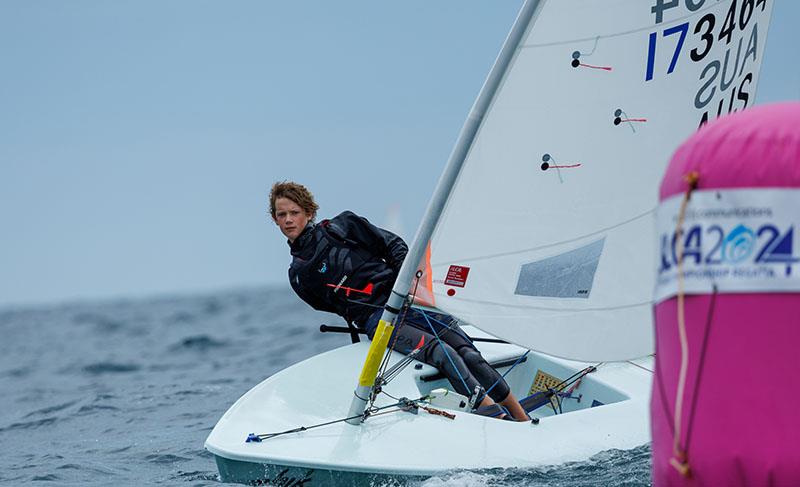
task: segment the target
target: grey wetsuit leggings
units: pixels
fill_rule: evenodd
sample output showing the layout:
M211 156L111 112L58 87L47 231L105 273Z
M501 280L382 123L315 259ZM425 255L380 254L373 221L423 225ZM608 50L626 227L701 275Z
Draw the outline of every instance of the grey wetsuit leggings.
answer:
M456 392L468 397L472 396L477 385L481 386L496 403L504 400L510 392L509 386L497 371L488 364L458 324L458 320L450 315L411 308L400 314L395 322L395 328L389 343L390 347L394 340L394 349L407 355L419 347L423 349L416 359L435 367L445 375ZM383 310L378 310L363 324L372 340Z

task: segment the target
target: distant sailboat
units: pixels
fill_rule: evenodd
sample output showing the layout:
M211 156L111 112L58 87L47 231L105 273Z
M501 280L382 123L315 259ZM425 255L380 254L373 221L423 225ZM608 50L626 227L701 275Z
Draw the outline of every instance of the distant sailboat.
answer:
M386 213L385 222L381 227L401 237L405 240L408 239L404 227L401 207L399 203L394 203L387 207Z
M482 353L503 373L518 397L531 396L538 424L505 422L472 414L465 398L441 390L448 384L431 366L397 367L406 357L392 352L387 364L395 374L390 382L385 369L375 380L394 309L403 306L402 297L387 303L385 337L378 331L363 369L368 344L359 343L337 349L292 366L261 383L237 401L217 424L206 442L225 481L319 480L329 484L386 475L425 476L460 468L525 467L585 459L601 450L631 448L649 442L648 411L652 373L652 296L655 254L651 241L658 182L674 147L706 120L752 104L772 2L745 1L748 10L729 13L737 1L620 0L605 2L527 0L465 124L394 288L400 296L412 287L427 291L429 303L470 323L469 335L481 335L479 329L512 343L479 343Z

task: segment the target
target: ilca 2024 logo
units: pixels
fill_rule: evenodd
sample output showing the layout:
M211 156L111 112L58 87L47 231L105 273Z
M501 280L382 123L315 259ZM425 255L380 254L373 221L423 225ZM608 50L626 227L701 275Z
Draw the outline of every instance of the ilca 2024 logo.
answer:
M800 189L768 188L744 188L723 190L701 190L693 192L684 216L681 232L676 229L682 199L681 195L664 200L657 210L658 244L657 279L655 297L657 302L679 293L678 255L682 251L683 292L704 294L716 290L723 293L780 292L800 292L800 273L795 269L800 257L794 253L797 246L795 240L796 228L800 223L797 208L800 208Z
M794 256L794 225L782 229L773 224L767 223L754 228L744 224L730 225L727 230L718 224L693 224L681 232L674 231L668 234L662 234L660 238L660 257L659 276L674 272L678 261L678 239L682 237L683 251L683 264L685 272L700 271L712 277L715 273L720 277L754 277L754 272L764 277L774 277L780 267L776 268L773 264L784 264L783 272L788 277L792 272L792 264L800 260Z

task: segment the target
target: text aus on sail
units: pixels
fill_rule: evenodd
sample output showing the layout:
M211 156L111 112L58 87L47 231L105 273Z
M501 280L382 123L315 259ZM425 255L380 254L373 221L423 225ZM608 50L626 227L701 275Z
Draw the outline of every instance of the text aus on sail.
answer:
M753 100L752 86L754 81L752 67L758 65L759 39L758 21L761 13L765 11L768 0L731 0L727 9L717 12L708 12L696 19L651 32L649 36L645 81L672 74L683 58L688 58L687 62L703 64L694 98L694 107L701 113L698 126L702 125L710 119L746 108ZM712 3L712 0L656 0L651 8L655 25L661 24L666 13L680 17L686 16ZM656 66L656 49L674 49L668 66Z

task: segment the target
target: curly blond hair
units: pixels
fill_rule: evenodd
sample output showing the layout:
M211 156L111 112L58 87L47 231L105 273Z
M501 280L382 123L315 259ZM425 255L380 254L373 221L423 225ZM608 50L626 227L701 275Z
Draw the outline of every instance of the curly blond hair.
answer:
M286 198L292 201L302 208L310 216L310 220L314 220L317 211L319 207L315 201L312 193L303 185L290 181L275 182L270 190L269 199L269 211L274 221L276 214L275 202L277 198Z

